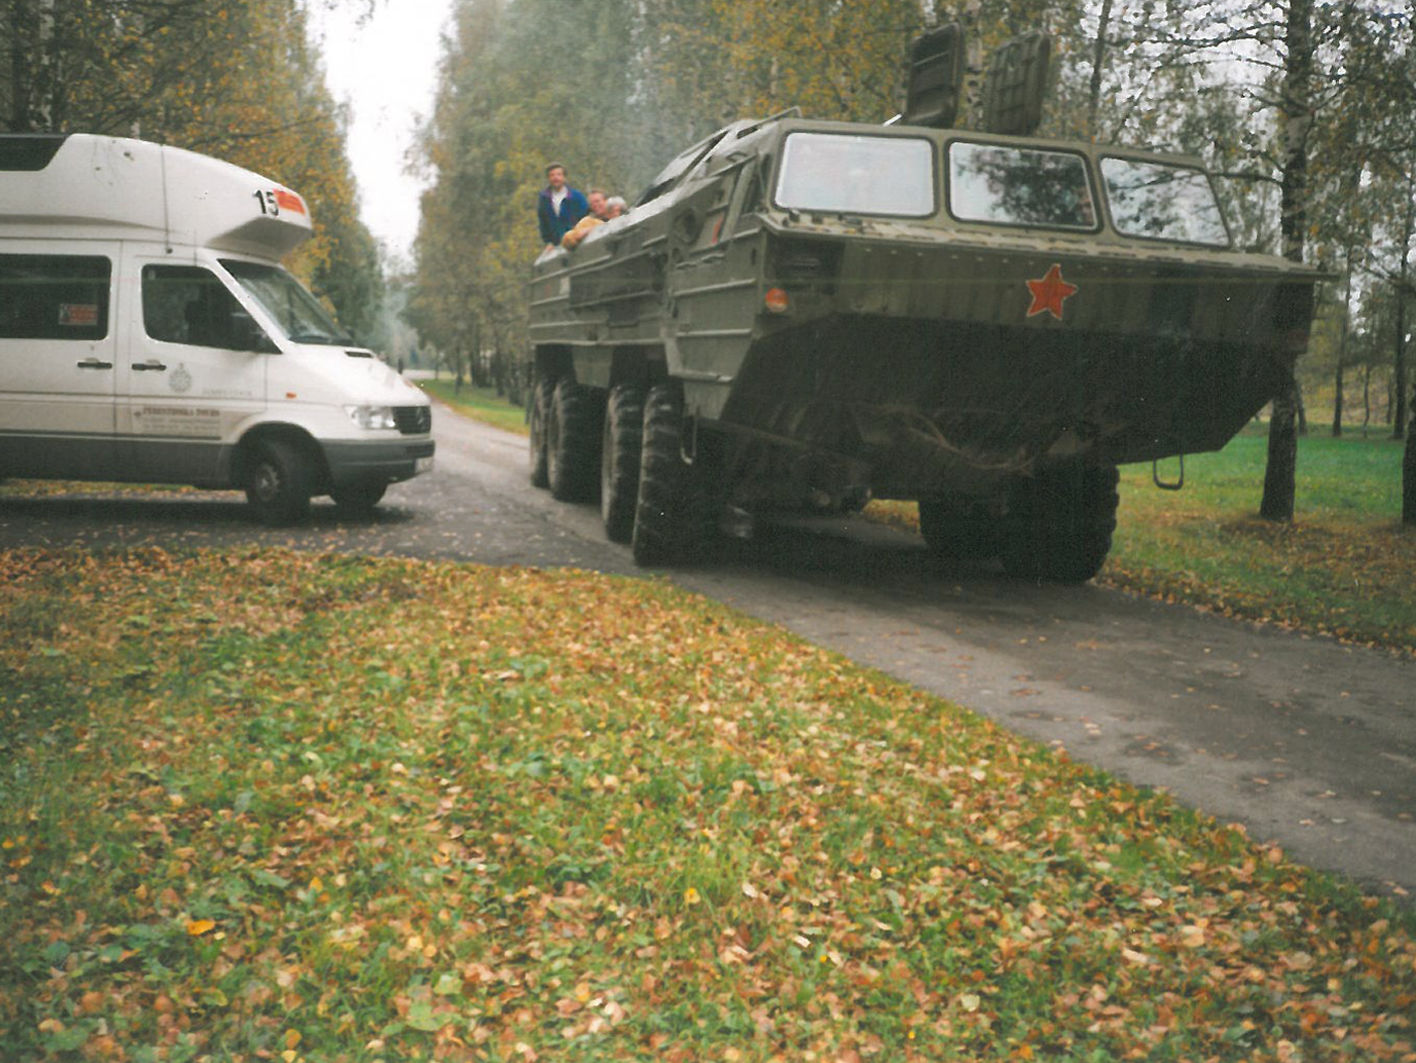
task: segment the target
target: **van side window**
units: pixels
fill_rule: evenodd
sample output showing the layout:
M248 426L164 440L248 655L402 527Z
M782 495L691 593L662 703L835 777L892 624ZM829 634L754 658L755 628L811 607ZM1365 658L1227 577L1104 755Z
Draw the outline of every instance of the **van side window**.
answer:
M25 339L99 340L107 337L111 267L110 259L100 256L0 254L0 338Z
M234 350L267 349L252 340L258 330L247 312L213 272L200 267L189 266L147 265L142 270L142 298L144 327L148 336L160 341Z

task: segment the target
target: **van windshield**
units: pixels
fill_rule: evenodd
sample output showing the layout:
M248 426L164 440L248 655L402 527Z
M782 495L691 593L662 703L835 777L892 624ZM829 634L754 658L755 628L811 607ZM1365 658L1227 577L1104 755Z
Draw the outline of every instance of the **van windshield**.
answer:
M352 342L352 338L336 324L321 304L291 275L280 267L240 260L221 259L221 264L238 282L275 320L288 339L298 343L342 345Z

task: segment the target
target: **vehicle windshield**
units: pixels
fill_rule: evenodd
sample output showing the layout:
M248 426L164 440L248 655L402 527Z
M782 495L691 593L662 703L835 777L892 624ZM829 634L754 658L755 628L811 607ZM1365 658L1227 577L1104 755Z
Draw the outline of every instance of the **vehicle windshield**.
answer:
M1202 171L1193 168L1108 157L1100 161L1113 223L1123 235L1218 246L1229 246L1229 236L1210 182Z
M283 269L266 264L224 259L220 263L256 301L268 312L291 341L300 343L342 345L352 342L352 338L336 324L321 304L296 279Z
M933 145L927 139L801 132L787 135L774 201L783 208L849 214L925 217L935 213L935 170Z
M1057 229L1095 230L1097 222L1085 158L1075 153L956 141L949 146L950 175L949 209L960 220Z

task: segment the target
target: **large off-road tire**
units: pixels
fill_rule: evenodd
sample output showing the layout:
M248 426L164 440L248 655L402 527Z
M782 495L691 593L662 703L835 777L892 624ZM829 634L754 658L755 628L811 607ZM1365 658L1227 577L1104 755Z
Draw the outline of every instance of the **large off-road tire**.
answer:
M639 484L645 398L644 389L638 385L622 384L611 389L606 407L601 444L600 483L601 514L607 538L614 542L630 542L633 531Z
M638 565L672 564L692 560L700 554L711 539L714 531L713 491L708 472L701 461L691 464L683 459L683 404L681 388L672 381L651 386L645 400L637 502L631 538L632 556Z
M575 502L594 500L599 486L599 448L604 403L602 391L584 386L569 377L562 377L554 389L547 426L547 479L552 496L559 501Z
M285 440L271 439L256 443L245 465L245 489L248 502L257 520L263 524L275 527L289 525L305 519L308 514L316 477L316 471L311 460L298 446Z
M918 505L920 530L927 544L935 554L946 560L980 561L998 556L1002 548L1003 535L999 520L982 503L962 501L943 494L920 498Z
M368 516L381 500L389 485L383 481L359 481L334 488L330 493L335 505L343 515L356 516Z
M1116 524L1118 470L1113 466L1095 466L1075 463L1044 471L1031 478L1016 481L1010 494L1008 519L1002 557L1005 571L1016 578L1077 584L1094 577L1108 554Z
M533 487L545 488L549 485L547 465L547 426L555 384L554 380L537 378L533 382L528 394L529 458L529 479Z

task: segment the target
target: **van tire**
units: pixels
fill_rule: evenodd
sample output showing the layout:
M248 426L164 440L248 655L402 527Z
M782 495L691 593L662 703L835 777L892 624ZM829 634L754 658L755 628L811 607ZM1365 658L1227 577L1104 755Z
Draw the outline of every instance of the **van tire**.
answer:
M363 481L349 484L331 490L330 495L336 506L344 515L365 516L371 513L386 493L387 483L380 481Z
M246 465L245 486L247 499L258 521L265 525L275 527L292 524L303 520L308 514L315 478L313 465L299 447L287 441L272 439L257 443Z
M639 479L640 457L643 435L644 389L638 385L621 384L614 387L609 395L602 434L600 487L602 519L607 537L611 542L626 543L630 541L634 525Z

